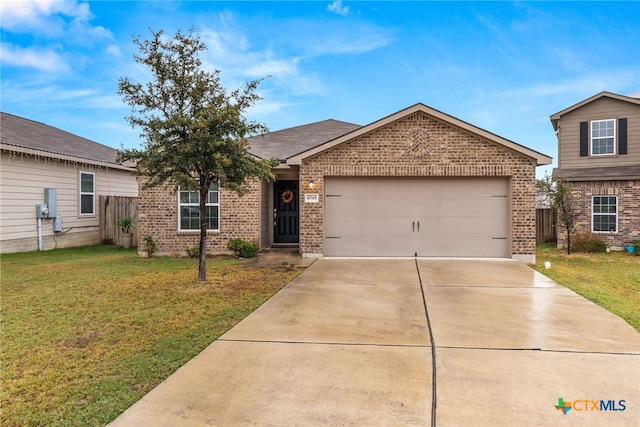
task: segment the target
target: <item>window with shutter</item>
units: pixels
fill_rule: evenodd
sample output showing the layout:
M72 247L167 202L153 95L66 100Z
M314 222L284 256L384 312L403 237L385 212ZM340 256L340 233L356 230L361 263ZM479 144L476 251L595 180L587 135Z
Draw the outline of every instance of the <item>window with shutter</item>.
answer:
M589 140L588 129L588 122L580 122L580 155L581 157L588 156L589 145L588 140Z
M616 138L615 131L615 119L608 119L606 120L597 120L591 121L591 155L595 156L604 155L611 155L615 154L615 142Z
M627 155L627 118L619 118L618 121L618 153L621 155Z

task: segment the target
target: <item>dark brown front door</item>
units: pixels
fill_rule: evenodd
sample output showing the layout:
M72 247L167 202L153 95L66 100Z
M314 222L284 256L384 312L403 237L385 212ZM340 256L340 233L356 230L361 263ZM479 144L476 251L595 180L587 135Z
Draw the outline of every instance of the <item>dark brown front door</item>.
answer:
M274 186L274 243L299 243L299 202L298 181L275 181Z

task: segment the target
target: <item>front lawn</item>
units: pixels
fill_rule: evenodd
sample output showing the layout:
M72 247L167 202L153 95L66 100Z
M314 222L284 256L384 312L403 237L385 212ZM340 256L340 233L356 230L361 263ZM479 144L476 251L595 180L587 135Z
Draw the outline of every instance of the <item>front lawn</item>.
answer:
M1 356L0 426L44 425L51 426L99 426L110 421L217 338L254 310L298 274L298 270L244 267L240 261L232 259L208 261L207 284L197 283L197 260L166 258L143 259L135 251L109 246L1 255Z
M557 250L554 245L538 245L536 258L537 264L532 266L538 271L564 286L583 296L622 318L640 332L640 257L624 252L598 253L591 254L583 253L574 253L568 256L565 250ZM544 265L545 261L551 262L551 269L546 269Z

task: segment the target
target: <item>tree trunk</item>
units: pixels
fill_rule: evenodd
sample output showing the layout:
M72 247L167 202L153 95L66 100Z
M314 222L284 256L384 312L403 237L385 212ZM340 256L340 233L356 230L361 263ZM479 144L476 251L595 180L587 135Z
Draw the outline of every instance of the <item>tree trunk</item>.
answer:
M567 254L570 255L571 253L571 236L570 227L567 227Z
M206 282L206 237L207 233L206 210L207 197L209 189L200 188L199 213L200 211L200 229L199 252L199 259L198 280L201 282Z

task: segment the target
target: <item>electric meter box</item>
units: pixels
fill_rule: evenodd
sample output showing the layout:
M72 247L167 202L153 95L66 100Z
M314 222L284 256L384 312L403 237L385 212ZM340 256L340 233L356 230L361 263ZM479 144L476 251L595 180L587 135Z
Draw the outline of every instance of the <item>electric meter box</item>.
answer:
M57 215L57 189L53 188L44 188L44 196L45 204L48 209L48 213L46 218L55 218Z
M48 217L48 208L46 204L37 204L36 207L36 218L38 218L43 219Z

